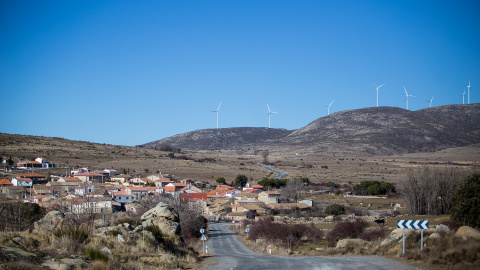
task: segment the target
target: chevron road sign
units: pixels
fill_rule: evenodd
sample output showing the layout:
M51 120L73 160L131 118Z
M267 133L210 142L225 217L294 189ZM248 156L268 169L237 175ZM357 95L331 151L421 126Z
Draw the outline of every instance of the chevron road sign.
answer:
M405 229L420 229L421 231L421 240L420 249L422 252L423 248L423 230L429 228L429 221L427 220L398 220L397 223L397 228L402 228L403 230L403 255L405 255L405 242L406 240Z
M428 229L429 227L429 221L427 220L398 220L397 224L397 228L410 229Z

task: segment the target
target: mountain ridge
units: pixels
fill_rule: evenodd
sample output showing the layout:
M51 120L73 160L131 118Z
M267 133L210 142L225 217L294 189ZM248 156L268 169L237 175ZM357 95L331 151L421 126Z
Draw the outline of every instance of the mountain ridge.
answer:
M457 147L480 143L480 103L475 104L445 105L411 111L396 107L372 107L338 112L316 119L304 127L294 130L248 127L196 130L144 144L144 147L155 148L165 144L188 150L257 149L267 149L280 152L284 151L308 153L331 153L385 155L400 154L414 152L432 152L452 147Z

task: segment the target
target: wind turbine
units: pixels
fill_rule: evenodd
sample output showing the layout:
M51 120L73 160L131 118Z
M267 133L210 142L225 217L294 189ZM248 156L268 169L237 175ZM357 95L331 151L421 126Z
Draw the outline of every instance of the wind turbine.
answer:
M218 110L212 111L210 112L216 112L217 120L217 128L216 126L217 130L219 128L218 125L218 116L220 107L222 103L221 101L217 109Z
M330 104L330 105L324 107L327 107L328 113L329 116L329 110L334 101L334 99Z
M410 95L408 93L404 85L404 89L406 94L406 108L408 111L408 98L409 96L413 97L417 97L416 96Z
M466 93L465 92L465 88L464 91L462 95L463 99L463 104L465 104L464 101L465 101L464 98Z
M373 82L372 83L375 87L377 91L377 108L378 106L378 98L379 88L383 86L384 84L381 85L377 87Z
M428 102L430 106L429 107L433 106L432 105L432 101L433 103L434 96L433 96L430 101L426 101Z
M280 114L277 112L271 111L268 104L267 102L267 106L269 113L268 111L269 123L269 129L271 125L270 126L271 122L271 114L273 113Z
M467 86L468 90L468 104L470 104L470 79L469 81L469 85Z

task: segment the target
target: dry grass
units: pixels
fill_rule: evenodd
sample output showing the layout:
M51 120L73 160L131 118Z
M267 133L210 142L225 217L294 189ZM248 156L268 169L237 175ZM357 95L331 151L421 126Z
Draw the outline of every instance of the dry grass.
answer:
M154 173L161 168L162 172L171 174L178 178L190 178L207 181L213 183L217 177L225 177L228 184L239 174L244 174L250 178L259 180L265 177L271 177L271 173L255 164L264 160L260 154L254 155L253 149L249 151L240 151L232 150L183 152L179 154L196 159L211 158L216 162L195 162L191 160L182 160L167 158L168 152L150 149L100 144L54 138L1 134L2 156L11 156L15 160L41 156L56 164L60 168L45 170L35 170L39 173L65 174L65 166L86 167L94 169L114 168L120 170L125 169L131 174L139 174L146 175L145 168ZM433 153L423 153L384 157L350 157L330 155L309 155L297 156L293 153L272 152L268 159L276 169L289 172L288 178L307 177L314 183L327 182L331 181L339 184L351 182L356 183L367 180L374 180L398 183L405 178L405 168L427 165L442 167L449 166L469 170L476 166L480 157L478 153L480 145L451 149Z

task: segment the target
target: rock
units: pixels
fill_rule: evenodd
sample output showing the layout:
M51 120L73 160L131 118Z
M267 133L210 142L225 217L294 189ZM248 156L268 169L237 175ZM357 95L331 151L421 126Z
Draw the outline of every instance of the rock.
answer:
M429 235L430 240L431 239L437 239L441 238L441 235L438 233L436 232Z
M396 240L403 238L403 231L404 229L398 228L396 229L395 229L391 232L390 237L391 239ZM405 235L408 237L410 234L414 232L414 230L412 229L405 229Z
M178 222L179 220L178 214L176 214L172 207L171 208L168 204L161 202L158 205L144 213L141 217L142 222L143 220L154 219L158 217L163 217L163 218Z
M120 234L118 234L117 237L117 241L120 242L125 242L125 241L122 235Z
M332 215L328 216L326 216L325 219L327 221L333 221L334 220L334 216Z
M391 238L387 238L385 239L381 242L380 246L384 246L389 245L395 240L392 240Z
M133 230L134 229L132 225L128 223L124 223L123 226L125 228L129 230Z
M403 252L403 246L401 245L395 245L394 247L390 249L387 253L387 255L400 256Z
M139 225L136 227L135 228L133 231L133 233L135 233L139 231L142 231L144 229L142 225Z
M172 236L180 234L180 230L179 219L178 215L171 206L165 203L161 202L155 207L144 213L141 217L143 229L149 226L158 226L164 234Z
M450 231L449 227L445 225L441 224L437 225L436 226L436 231L439 233L449 233Z
M342 239L337 242L336 248L345 248L351 245L352 245L355 247L362 247L365 245L366 241L362 239Z
M63 258L65 259L57 260L48 260L44 261L41 265L48 268L58 270L65 270L82 269L86 268L87 264L87 263L84 259L76 258Z
M104 247L101 251L105 253L112 254L111 250L107 247Z
M65 216L62 212L58 211L51 211L46 214L45 217L38 221L34 223L34 232L37 232L41 230L51 233L52 232L58 228L61 227L65 220Z
M467 226L463 226L459 228L455 234L455 236L460 237L466 240L466 239L471 238L476 239L480 239L480 232L471 227Z

